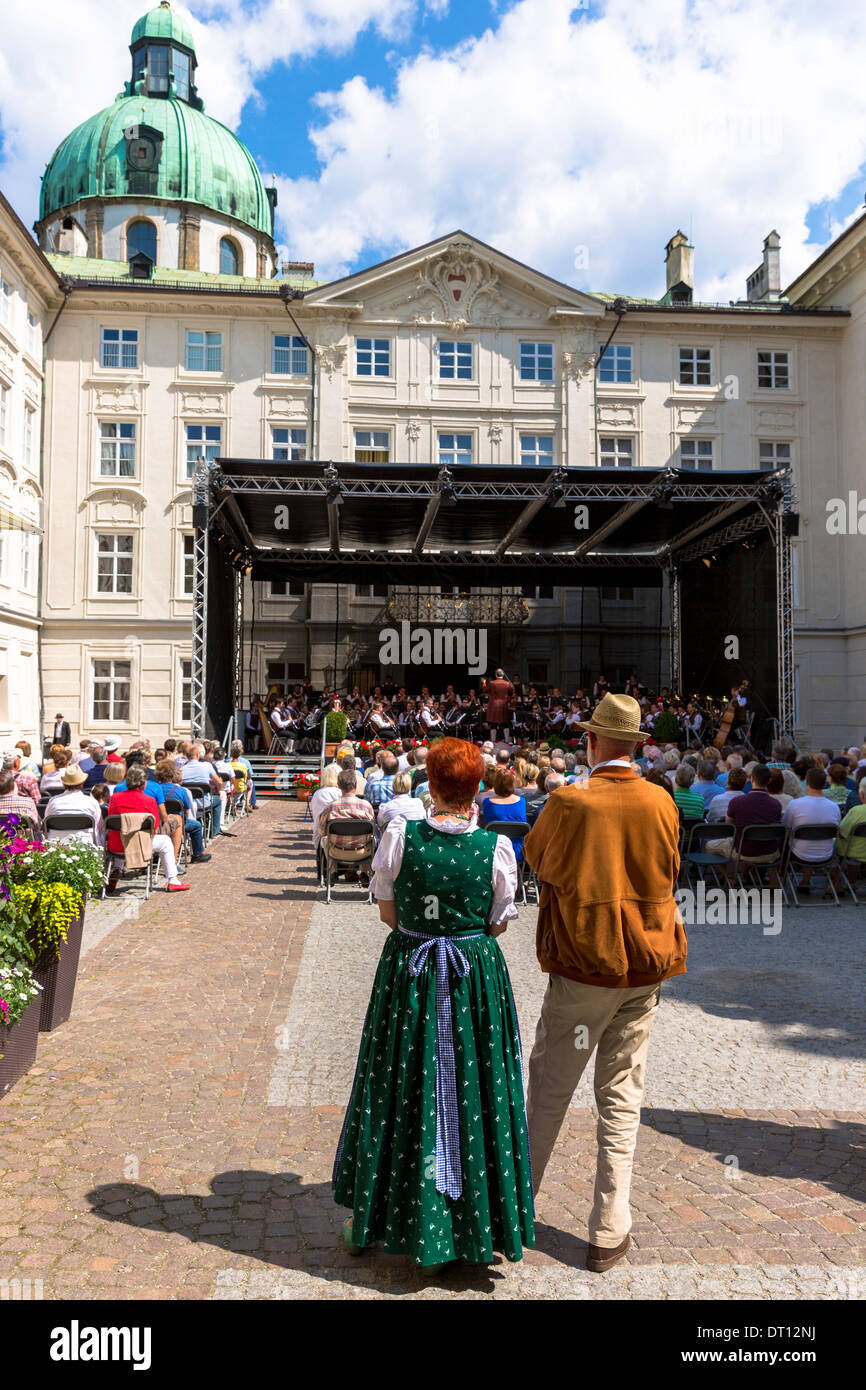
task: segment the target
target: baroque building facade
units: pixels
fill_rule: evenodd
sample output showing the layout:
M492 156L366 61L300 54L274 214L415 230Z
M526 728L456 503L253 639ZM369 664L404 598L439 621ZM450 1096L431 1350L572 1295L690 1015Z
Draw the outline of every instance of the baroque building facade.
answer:
M657 300L578 292L459 230L333 283L315 283L310 265L278 264L272 235L275 200L245 147L200 108L192 34L182 17L163 2L133 29L131 77L114 103L62 141L44 176L37 229L43 254L30 250L61 308L45 352L45 553L42 616L43 707L65 712L76 736L106 731L159 738L189 729L192 595L192 479L197 459L227 457L562 466L612 466L733 470L790 465L800 502L801 530L795 543L797 735L814 743L862 734L858 676L866 657L866 600L857 538L827 530L827 503L862 485L863 225L856 224L783 295L778 234L771 231L742 301L718 306L695 298L693 249L681 232L665 248L666 292ZM524 680L571 689L602 669L613 682L636 670L651 685L667 682L665 595L613 586L602 589L536 587L523 593L526 620L490 625L490 655ZM266 584L248 585L243 663L245 696L310 675L315 684L380 680L378 634L411 591L407 586Z

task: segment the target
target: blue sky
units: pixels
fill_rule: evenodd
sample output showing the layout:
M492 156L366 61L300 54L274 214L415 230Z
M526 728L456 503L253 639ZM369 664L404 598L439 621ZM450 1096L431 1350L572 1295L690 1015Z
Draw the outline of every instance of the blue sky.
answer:
M460 226L502 250L578 287L656 296L664 291L663 245L680 226L693 236L697 295L708 302L739 298L771 227L781 234L783 282L788 283L862 206L866 181L866 23L861 0L816 7L812 0L619 0L507 0L189 0L207 110L233 128L279 185L277 239L286 255L316 262L318 276L337 276ZM128 74L128 33L144 7L140 0L43 0L39 7L5 7L0 46L0 184L28 225L35 217L40 173L50 152L71 128L111 100Z

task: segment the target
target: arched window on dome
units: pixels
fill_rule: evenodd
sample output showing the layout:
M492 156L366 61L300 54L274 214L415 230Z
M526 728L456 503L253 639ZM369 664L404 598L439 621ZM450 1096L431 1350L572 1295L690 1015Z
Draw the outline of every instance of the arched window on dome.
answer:
M242 265L240 248L234 240L225 236L220 240L219 249L219 274L238 275L242 274Z
M146 254L155 265L157 261L157 230L155 224L146 219L139 219L130 223L127 228L126 243L126 253L127 261L133 255L139 252Z

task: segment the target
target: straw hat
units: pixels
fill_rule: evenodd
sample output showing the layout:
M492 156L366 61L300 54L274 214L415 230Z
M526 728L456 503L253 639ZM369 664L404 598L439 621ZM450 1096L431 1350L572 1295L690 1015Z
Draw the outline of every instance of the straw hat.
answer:
M585 731L590 731L604 737L625 742L639 740L641 733L641 709L638 701L629 695L608 693L598 703L589 721L578 723L578 728Z
M87 780L87 776L81 770L77 764L71 764L61 773L61 779L65 787L75 787L80 786Z

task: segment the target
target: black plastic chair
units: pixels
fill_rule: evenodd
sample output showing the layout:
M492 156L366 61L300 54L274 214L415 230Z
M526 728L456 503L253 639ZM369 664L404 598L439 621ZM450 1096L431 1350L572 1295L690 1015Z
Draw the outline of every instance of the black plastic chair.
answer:
M866 863L862 860L850 857L850 854L840 856L840 860L843 870L849 866L855 866L859 868L866 868ZM864 838L866 838L866 820L854 827L849 838L849 851L850 849L850 840ZM852 885L855 896L856 898L856 886Z
M47 838L50 831L71 832L82 830L88 830L95 835L98 829L98 824L84 812L56 812L44 818L43 827ZM58 837L59 839L67 838L65 834Z
M182 825L182 837L180 850L177 856L178 867L185 869L189 862L189 833L187 827L187 813L185 805L180 799L173 797L166 797L164 804L167 815L179 815Z
M485 822L484 829L497 834L503 834L512 841L523 840L530 832L531 827L527 821L520 822L506 821L493 818ZM518 888L521 894L523 905L527 904L526 886L523 859L517 862L518 882ZM536 887L536 901L538 895Z
M372 858L376 844L376 832L374 823L365 819L345 817L328 822L325 832L320 841L320 849L324 857L325 873L326 901L331 903L332 864L339 868L349 868ZM350 837L362 837L369 840L369 854L350 859L340 859L339 839ZM344 850L343 852L355 856L358 850ZM372 903L372 886L368 891L368 902Z
M190 782L182 784L192 798L197 817L202 825L204 840L208 844L213 837L213 814L212 805L205 805L206 798L212 798L215 794L211 792L210 785L206 783L194 783Z
M779 882L787 905L788 897L785 885L787 865L788 829L780 823L750 825L744 827L739 845L731 862L735 869L737 886L742 890L746 890L744 875L751 877L758 887L763 887L762 873L774 869L778 871ZM773 856L767 863L755 863L749 861L769 855Z
M787 863L787 877L791 887L794 900L799 907L799 901L796 874L797 869L808 869L826 875L828 886L832 893L835 905L839 905L840 901L833 878L832 870L839 869L840 863L834 844L839 827L826 824L807 824L797 826L791 829ZM793 848L794 840L812 843L829 842L831 846L831 853L825 860L811 860L802 858ZM858 900L855 889L848 880L846 875L842 872L841 877L856 904Z
M710 871L717 885L719 882L718 869L726 866L731 861L724 854L704 848L706 843L732 839L735 833L735 827L725 822L715 822L695 821L692 826L681 856L681 876L684 869L687 882L690 868L694 865L699 880L705 878L705 869Z
M106 884L111 877L111 868L116 866L118 861L123 865L121 876L127 875L132 877L145 873L145 901L149 898L153 883L153 866L156 855L152 854L145 867L138 869L126 869L125 855L108 849L108 835L110 831L121 832L122 818L120 814L107 815L105 822L106 835L103 860ZM145 831L152 836L156 833L156 825L154 815L145 812L142 816L140 829Z
M681 810L680 815L680 838L679 842L681 854L689 842L693 829L706 823L704 817L696 817L684 816Z

